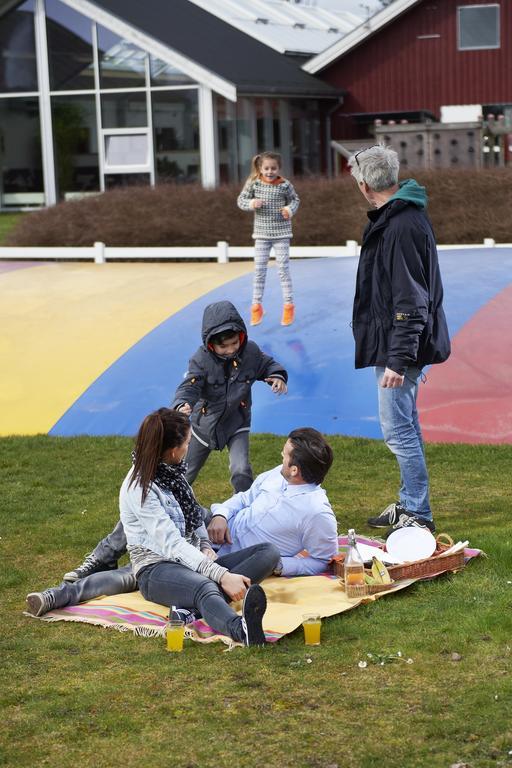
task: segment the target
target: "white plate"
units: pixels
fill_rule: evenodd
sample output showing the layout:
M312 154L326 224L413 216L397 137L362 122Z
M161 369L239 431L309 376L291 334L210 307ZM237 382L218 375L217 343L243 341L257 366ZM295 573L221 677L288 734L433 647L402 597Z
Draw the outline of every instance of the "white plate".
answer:
M435 538L430 531L424 528L416 528L410 527L399 529L390 534L386 541L386 549L391 556L402 562L408 562L430 557L434 552L436 548L436 542Z

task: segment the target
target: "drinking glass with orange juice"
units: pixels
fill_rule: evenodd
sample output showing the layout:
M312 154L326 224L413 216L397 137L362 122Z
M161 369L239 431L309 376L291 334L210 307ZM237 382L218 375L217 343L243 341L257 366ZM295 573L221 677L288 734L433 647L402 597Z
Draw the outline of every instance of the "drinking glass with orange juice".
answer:
M183 646L185 626L184 621L180 620L170 620L166 626L166 647L169 652L180 652L183 650Z
M321 617L317 614L304 614L303 619L304 637L306 645L320 645L321 631Z

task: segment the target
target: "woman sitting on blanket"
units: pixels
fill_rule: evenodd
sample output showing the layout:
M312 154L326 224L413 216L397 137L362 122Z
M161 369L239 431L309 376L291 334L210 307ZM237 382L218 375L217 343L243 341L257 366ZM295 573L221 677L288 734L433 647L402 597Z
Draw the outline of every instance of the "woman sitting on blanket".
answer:
M132 466L120 489L120 515L126 535L132 568L140 590L146 599L170 607L175 605L197 611L215 631L247 645L258 645L266 643L261 621L266 608L265 593L258 583L271 574L280 559L280 553L274 545L266 543L258 544L218 558L211 547L202 518L202 510L184 476L185 468L184 461L191 435L189 419L182 413L162 407L145 418L137 435ZM242 617L229 606L230 601L243 599ZM30 603L30 594L27 600L30 612L40 615Z

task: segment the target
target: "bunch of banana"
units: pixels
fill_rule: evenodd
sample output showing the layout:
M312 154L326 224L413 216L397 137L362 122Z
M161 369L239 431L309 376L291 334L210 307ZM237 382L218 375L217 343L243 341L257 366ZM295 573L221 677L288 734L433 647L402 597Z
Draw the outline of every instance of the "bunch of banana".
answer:
M372 567L371 571L373 579L375 580L374 583L379 584L390 584L392 580L388 571L386 567L379 559L374 556L372 559Z

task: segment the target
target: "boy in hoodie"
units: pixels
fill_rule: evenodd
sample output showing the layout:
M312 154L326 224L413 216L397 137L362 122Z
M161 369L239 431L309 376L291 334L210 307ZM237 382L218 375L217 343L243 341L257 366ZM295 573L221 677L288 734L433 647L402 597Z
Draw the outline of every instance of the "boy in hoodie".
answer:
M359 262L353 311L356 368L375 366L376 371L380 422L385 442L399 463L401 484L398 501L390 504L382 513L368 520L369 526L398 528L414 526L435 530L429 498L429 484L416 403L423 366L444 362L450 354L450 341L442 304L443 290L434 235L430 221L425 212L427 201L426 190L411 179L398 183L399 163L397 153L383 144L355 152L348 162L361 192L373 209L368 212L369 222L364 232Z
M191 416L192 435L186 458L188 468L185 476L188 482L192 483L212 450L222 450L226 445L229 449L231 482L235 493L246 491L252 484L253 476L249 458L249 433L251 421L251 388L255 381L266 381L276 394L287 393L287 371L270 356L263 353L256 343L247 339L247 330L242 318L231 302L221 301L207 306L204 311L202 326L202 345L191 358L183 382L178 386L171 407ZM117 568L117 561L126 551L126 537L120 520L111 533L99 542L93 551L86 556L82 564L64 575L64 582L74 582L96 573ZM123 578L129 579L131 575L123 573Z
M235 492L246 491L254 480L249 459L249 435L251 420L251 389L255 381L265 381L272 387L272 391L279 395L287 392L287 373L283 366L261 350L255 342L248 340L245 323L233 304L227 300L207 305L204 311L202 326L202 344L192 357L183 381L178 387L171 407L191 416L192 436L186 459L188 466L186 477L189 483L193 482L212 450L222 450L227 446L229 451L231 483Z

